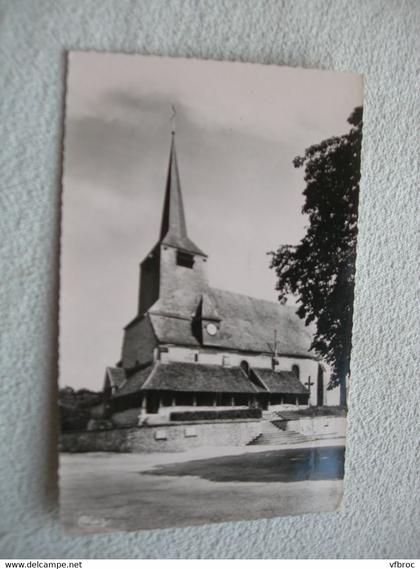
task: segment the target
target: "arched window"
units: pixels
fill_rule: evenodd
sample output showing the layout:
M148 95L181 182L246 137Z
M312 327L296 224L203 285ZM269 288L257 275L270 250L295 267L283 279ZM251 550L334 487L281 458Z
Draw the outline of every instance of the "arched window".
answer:
M241 369L242 369L248 377L249 374L249 365L247 361L243 360L240 364Z
M291 371L295 374L298 379L300 379L300 370L299 366L295 364L294 366L293 364Z

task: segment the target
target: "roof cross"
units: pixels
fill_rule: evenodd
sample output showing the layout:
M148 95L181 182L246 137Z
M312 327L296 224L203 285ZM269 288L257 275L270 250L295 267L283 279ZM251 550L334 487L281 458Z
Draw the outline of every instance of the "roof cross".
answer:
M314 386L314 382L311 382L311 376L309 376L307 382L303 385L307 386L309 392L312 390L310 389L313 384Z

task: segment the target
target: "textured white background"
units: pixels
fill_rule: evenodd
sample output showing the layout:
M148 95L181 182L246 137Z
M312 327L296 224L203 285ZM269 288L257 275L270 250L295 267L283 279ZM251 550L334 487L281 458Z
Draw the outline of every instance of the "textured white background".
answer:
M0 497L0 556L5 557L291 557L420 557L418 474L415 467L418 371L415 359L416 325L415 282L417 271L415 239L418 176L416 74L418 66L420 5L418 1L338 0L251 1L109 0L0 0L1 215L1 290ZM75 537L61 535L57 512L56 435L57 320L61 153L66 50L95 50L247 61L355 71L365 75L365 119L353 355L345 498L340 513L315 515L152 532Z

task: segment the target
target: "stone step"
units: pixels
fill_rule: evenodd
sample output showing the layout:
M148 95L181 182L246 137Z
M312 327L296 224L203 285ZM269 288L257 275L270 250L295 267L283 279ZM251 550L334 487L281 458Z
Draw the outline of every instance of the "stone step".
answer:
M275 441L280 440L285 440L289 441L294 440L301 440L303 441L311 437L309 437L301 435L281 435L277 436L273 434L265 434L263 432L261 436L263 436L265 440L271 440Z
M325 438L331 438L334 434L305 435L296 431L288 430L283 430L284 423L276 419L271 420L264 420L261 425L262 429L261 434L247 444L250 445L279 445L305 443L321 440Z
M308 437L294 431L284 431L280 430L276 427L271 425L265 425L263 428L263 432L259 435L252 441L247 444L252 445L262 445L266 444L268 445L283 444L296 443L307 442Z
M334 438L329 435L299 435L297 436L293 435L279 436L275 437L262 433L247 444L250 445L281 445L303 443L309 443L320 440Z
M255 441L258 441L254 444L285 444L294 443L307 442L312 439L306 437L300 438L281 438L275 439L271 437L272 438L264 436L266 435L262 435Z
M290 444L307 443L335 437L339 435L334 433L311 435L305 435L296 431L288 430L283 430L284 423L278 419L270 420L262 420L261 427L262 432L258 436L248 443L248 445L281 445Z

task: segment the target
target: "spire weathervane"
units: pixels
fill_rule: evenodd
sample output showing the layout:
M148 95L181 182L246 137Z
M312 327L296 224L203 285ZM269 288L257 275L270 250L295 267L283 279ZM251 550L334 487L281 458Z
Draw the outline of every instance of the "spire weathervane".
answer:
M172 113L170 118L171 120L171 131L173 135L175 134L176 120L176 109L174 105L172 103L171 105Z

